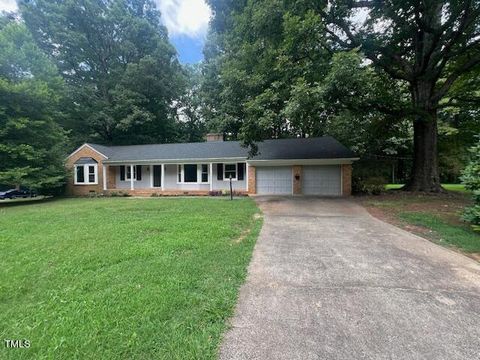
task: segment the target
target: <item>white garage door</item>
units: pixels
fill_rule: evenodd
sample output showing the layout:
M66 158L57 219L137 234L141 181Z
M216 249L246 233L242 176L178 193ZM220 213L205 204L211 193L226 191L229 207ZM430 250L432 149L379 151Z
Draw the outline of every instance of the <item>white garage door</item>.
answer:
M302 183L302 193L308 195L341 195L341 166L337 165L326 165L322 166L303 166Z
M257 167L256 172L256 188L257 194L292 194L292 169L289 165L288 167Z

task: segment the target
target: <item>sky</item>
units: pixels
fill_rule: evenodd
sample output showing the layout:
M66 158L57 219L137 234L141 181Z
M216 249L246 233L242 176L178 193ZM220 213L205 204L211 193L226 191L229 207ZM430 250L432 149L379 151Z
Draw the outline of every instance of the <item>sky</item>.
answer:
M155 0L159 9L162 14L162 19L169 32L170 40L176 48L179 55L180 62L185 63L197 63L203 59L202 51L208 29L208 25L211 15L211 11L204 0ZM15 11L17 8L15 0L0 0L0 11Z

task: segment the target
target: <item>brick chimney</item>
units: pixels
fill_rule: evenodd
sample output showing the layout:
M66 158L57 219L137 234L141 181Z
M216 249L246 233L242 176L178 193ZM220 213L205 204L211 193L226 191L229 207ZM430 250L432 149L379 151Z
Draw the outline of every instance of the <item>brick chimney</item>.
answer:
M206 140L207 142L216 141L223 141L223 134L219 133L210 133L206 134Z

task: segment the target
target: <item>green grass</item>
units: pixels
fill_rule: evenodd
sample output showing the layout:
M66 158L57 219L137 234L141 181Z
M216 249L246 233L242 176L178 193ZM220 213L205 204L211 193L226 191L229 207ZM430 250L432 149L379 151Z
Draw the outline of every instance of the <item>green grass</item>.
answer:
M445 190L452 191L460 192L464 192L466 193L469 191L465 189L464 185L460 184L442 184ZM403 184L388 184L384 187L388 190L391 190L400 189L405 185Z
M460 249L463 251L471 253L476 253L480 252L480 236L468 228L464 228L457 225L453 225L446 222L437 216L423 212L400 212L399 217L403 220L408 222L408 223L427 228L433 231L433 238L440 243L450 245Z
M0 339L29 339L32 345L29 349L7 349L1 344L0 359L214 359L228 319L232 314L240 286L243 282L261 221L254 216L258 211L254 202L247 198L231 201L221 198L111 199L68 199L32 204L0 207L0 246L2 250L0 261Z

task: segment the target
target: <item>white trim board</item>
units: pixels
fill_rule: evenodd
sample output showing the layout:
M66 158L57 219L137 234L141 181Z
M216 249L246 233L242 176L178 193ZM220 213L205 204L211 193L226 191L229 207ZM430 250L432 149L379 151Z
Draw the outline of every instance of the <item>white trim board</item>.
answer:
M86 143L82 145L69 155L68 154L67 159L71 157L85 147L87 147L102 156L106 159L108 159L108 157L102 153L97 150L87 143Z
M247 160L247 163L251 166L281 166L304 165L334 165L351 164L355 161L360 159L358 158L339 158L337 159L295 159L273 160Z

